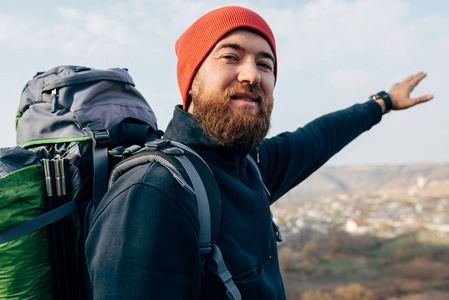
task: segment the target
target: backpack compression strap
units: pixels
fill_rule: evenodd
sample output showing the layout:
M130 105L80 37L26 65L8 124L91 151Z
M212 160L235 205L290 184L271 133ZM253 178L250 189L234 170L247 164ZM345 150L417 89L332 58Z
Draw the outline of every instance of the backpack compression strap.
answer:
M92 145L93 167L93 204L95 208L98 206L101 200L107 191L108 169L108 150L107 146L110 141L109 133L99 121L92 123L88 125L89 131L93 141Z
M0 232L0 244L7 242L25 235L44 227L48 225L69 215L77 210L75 199L61 206L43 214L35 218Z

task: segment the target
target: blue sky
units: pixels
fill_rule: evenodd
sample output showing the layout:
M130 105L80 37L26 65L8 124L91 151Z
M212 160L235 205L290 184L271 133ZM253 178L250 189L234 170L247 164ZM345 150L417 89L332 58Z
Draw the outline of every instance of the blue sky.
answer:
M432 102L399 112L390 112L382 121L330 160L329 165L399 164L449 161L449 140L446 135L449 127L449 1L389 0L232 1L133 0L123 1L45 1L10 1L3 4L0 13L0 49L2 72L0 76L1 100L0 124L2 131L0 147L15 146L14 120L21 91L26 82L38 71L44 71L58 65L69 64L84 65L95 68L126 67L134 79L136 86L147 99L158 117L159 128L165 129L175 105L181 102L176 80L176 60L174 44L183 31L200 16L213 9L227 5L245 6L257 12L268 21L276 37L279 69L272 126L269 135L293 130L322 115L366 100L368 96L381 90L388 91L391 85L416 72L423 71L429 75L411 94L415 96L431 92L436 96Z

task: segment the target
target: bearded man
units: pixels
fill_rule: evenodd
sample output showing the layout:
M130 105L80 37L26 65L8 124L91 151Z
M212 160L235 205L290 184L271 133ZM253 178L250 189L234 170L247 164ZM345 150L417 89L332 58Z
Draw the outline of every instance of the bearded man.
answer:
M123 176L108 192L97 210L97 214L86 243L87 264L93 288L94 299L226 299L230 298L255 299L286 299L277 257L277 233L271 217L270 205L305 179L356 137L379 122L384 114L391 110L404 109L433 98L429 95L410 99L411 90L426 76L421 72L393 86L388 93L381 92L368 101L317 119L303 127L264 140L269 128L277 70L276 44L272 31L265 21L253 11L240 7L225 7L210 12L199 19L176 42L178 84L184 105L176 107L173 117L165 133L165 138L183 143L193 149L207 162L218 184L222 202L221 226L216 243L220 248L229 271L239 292L231 295L214 271L202 273L199 248L199 222L195 198L179 185L170 173L156 162L137 167ZM248 154L256 160L261 174L249 161Z

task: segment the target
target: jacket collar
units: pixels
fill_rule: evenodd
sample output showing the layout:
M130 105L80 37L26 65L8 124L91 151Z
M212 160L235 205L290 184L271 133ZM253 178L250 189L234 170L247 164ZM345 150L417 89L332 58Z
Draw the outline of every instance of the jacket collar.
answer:
M208 135L207 136L197 122L194 116L183 110L179 104L175 109L172 120L169 123L164 135L164 138L182 143L196 151L207 161L212 164L227 168L234 168L239 166L242 157L246 156L252 148L232 149L232 150L219 144Z

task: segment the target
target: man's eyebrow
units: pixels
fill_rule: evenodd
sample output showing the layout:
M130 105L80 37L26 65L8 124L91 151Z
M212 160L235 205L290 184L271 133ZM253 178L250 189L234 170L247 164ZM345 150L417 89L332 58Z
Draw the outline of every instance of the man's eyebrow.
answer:
M274 63L275 63L275 59L274 56L267 52L263 51L262 51L258 53L260 54L258 55L262 55L261 56L272 60L273 62Z
M232 48L241 51L245 52L246 50L246 49L238 44L232 43L228 43L230 44L224 44L219 47L219 49L228 48ZM270 59L275 63L275 59L274 56L269 53L265 51L262 51L258 53L263 57Z
M242 47L238 44L232 43L228 43L230 44L224 44L219 47L219 49L227 48L231 48L241 51L246 51L246 49Z

